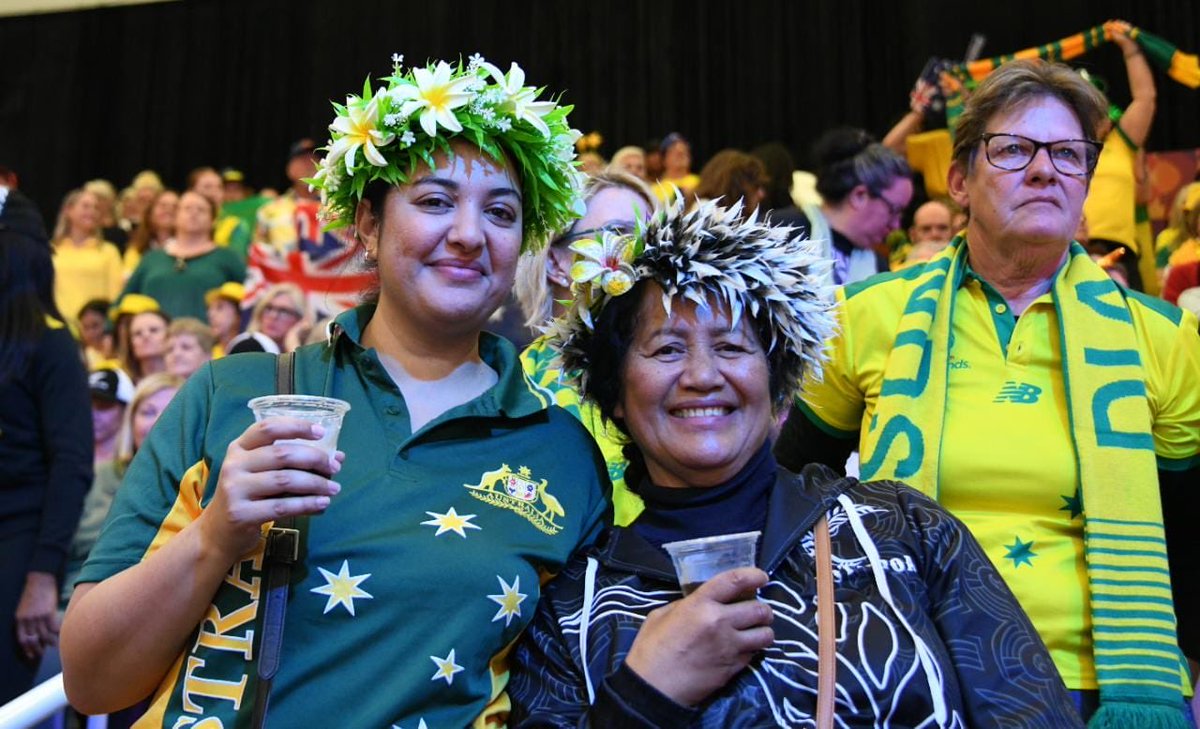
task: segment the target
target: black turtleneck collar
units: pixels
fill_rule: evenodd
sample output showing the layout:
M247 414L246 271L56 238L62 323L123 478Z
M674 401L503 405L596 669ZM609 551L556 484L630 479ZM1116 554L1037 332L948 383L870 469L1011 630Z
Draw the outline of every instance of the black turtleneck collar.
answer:
M657 548L667 542L749 531L761 531L766 523L768 500L775 481L777 466L768 440L737 474L727 481L712 487L692 488L671 488L654 485L645 478L637 490L645 504L645 510L629 528Z

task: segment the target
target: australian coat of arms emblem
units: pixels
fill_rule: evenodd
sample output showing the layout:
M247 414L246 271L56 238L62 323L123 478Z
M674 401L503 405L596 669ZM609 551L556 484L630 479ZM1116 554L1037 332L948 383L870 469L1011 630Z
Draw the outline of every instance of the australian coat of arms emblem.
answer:
M555 517L566 516L559 500L547 491L548 481L544 479L535 480L530 469L523 465L514 471L505 463L500 468L485 472L478 484L464 484L474 497L491 505L511 510L525 518L537 529L549 535L557 534L563 528L555 522Z

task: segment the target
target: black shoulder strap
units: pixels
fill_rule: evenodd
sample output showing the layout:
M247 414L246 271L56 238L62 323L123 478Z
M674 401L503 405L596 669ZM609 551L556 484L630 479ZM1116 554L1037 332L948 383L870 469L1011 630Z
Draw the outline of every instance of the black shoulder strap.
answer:
M264 615L260 638L257 672L258 678L252 721L253 729L261 729L265 722L272 684L279 667L291 569L299 554L300 534L293 517L284 517L275 521L268 534L264 558L266 577L265 594L263 602ZM291 394L295 389L294 353L290 352L276 356L276 393Z

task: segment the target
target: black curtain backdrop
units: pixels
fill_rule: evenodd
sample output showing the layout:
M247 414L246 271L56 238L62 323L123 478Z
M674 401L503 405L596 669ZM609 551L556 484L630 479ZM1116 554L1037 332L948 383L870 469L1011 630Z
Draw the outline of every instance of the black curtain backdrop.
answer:
M203 164L240 167L253 185L284 188L284 154L291 141L307 135L323 143L332 114L329 102L361 88L364 76L388 73L391 52L404 53L406 65L479 53L505 69L514 59L526 70L529 83L544 85L574 105L573 126L604 134L604 153L678 130L693 141L694 170L721 148L782 141L804 167L811 143L821 131L840 124L861 125L881 137L907 108L907 93L929 55L960 58L973 31L987 35L986 56L1055 40L1111 18L1125 18L1193 52L1200 51L1200 5L1193 0L1010 0L1004 3L835 0L797 2L677 0L538 0L530 2L466 2L386 0L186 0L170 3L0 19L0 163L19 172L22 186L51 220L65 191L91 178L104 177L123 188L140 169L155 168L170 186L179 187L189 169ZM1157 73L1159 111L1147 148L1160 150L1200 147L1200 95ZM1078 61L1108 79L1110 97L1122 108L1130 99L1119 51L1108 46Z

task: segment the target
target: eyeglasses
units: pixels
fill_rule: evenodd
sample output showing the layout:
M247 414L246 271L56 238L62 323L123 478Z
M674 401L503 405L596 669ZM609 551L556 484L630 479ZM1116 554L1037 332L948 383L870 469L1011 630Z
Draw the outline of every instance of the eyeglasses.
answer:
M1003 133L984 133L980 139L984 144L986 158L991 165L1005 171L1020 171L1029 166L1040 149L1046 148L1053 167L1060 173L1072 176L1086 176L1095 169L1102 145L1095 141L1083 139L1073 139L1042 142L1019 135Z
M599 239L606 233L621 236L634 234L637 230L632 222L613 222L600 227L578 231L570 231L561 237L553 241L550 246L558 247L579 240L591 238Z
M897 217L901 215L907 206L906 204L898 205L890 200L881 193L870 192L870 196L875 199L882 201L888 209L889 213L889 217Z
M279 307L269 304L263 307L262 312L263 315L272 314L279 316L284 316L298 319L302 316L301 313L293 309Z

